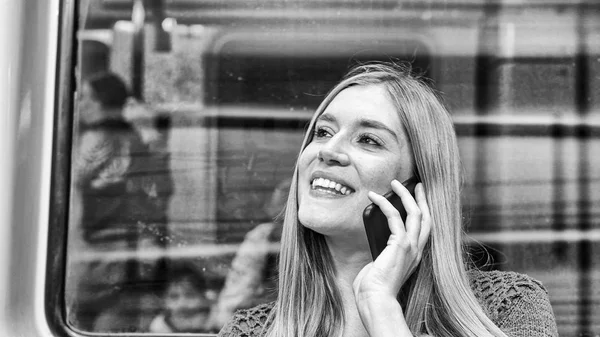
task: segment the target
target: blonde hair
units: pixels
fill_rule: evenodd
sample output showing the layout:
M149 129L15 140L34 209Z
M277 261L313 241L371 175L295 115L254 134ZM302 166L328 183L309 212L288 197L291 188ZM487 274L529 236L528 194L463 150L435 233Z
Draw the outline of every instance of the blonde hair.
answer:
M416 335L425 333L436 336L506 336L503 332L487 317L470 288L466 268L465 255L462 239L461 209L460 202L461 168L453 122L448 112L434 91L419 78L411 75L409 67L392 64L372 63L357 66L328 94L316 111L310 123L302 145L302 151L310 143L316 119L338 93L348 87L356 85L384 85L397 110L411 144L417 172L424 187L431 212L432 222L431 236L424 250L422 260L418 268L405 284L399 298L404 310L406 320L412 332ZM332 259L323 235L306 228L299 223L297 198L298 168L296 164L285 213L279 265L278 298L269 317L271 323L266 334L271 337L310 336L341 336L344 316L341 296L334 281L335 271Z

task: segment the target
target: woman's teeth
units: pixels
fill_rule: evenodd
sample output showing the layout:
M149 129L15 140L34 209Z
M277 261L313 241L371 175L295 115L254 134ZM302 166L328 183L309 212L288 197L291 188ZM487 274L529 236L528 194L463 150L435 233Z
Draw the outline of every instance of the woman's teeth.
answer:
M349 195L351 192L350 188L325 178L318 178L313 180L312 185L312 189L316 189L319 188L327 192L335 194Z

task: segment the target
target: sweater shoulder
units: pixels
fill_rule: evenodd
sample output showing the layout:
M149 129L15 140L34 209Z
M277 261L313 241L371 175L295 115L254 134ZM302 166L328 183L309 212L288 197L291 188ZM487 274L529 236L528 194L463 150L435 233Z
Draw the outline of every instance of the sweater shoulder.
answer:
M556 324L548 294L542 283L524 274L504 271L488 271L470 270L468 273L471 287L477 299L490 319L502 329L511 332L518 331L527 332L529 336L556 336Z
M478 301L488 310L490 314L497 314L510 309L510 304L518 299L533 297L548 297L547 292L542 283L524 274L508 271L482 271L473 269L468 272L470 285Z
M541 282L532 278L527 275L510 271L483 271L475 269L470 269L468 273L470 284L474 291L479 292L483 295L492 295L499 291L506 294L517 294L524 290L540 290L546 293L546 291Z
M219 333L219 337L230 337L239 336L256 337L263 336L268 323L268 317L274 306L274 302L269 302L247 309L238 310L227 324L223 327Z

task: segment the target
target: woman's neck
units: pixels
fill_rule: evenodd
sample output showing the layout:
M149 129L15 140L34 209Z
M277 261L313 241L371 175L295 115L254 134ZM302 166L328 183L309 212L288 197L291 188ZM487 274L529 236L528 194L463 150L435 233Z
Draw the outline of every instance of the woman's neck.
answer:
M356 276L365 265L372 261L367 242L365 237L364 243L356 243L357 239L352 239L340 238L336 239L331 237L326 237L327 244L329 248L335 268L338 282L346 283L351 286Z
M363 325L359 315L354 296L353 285L354 280L363 267L371 261L371 256L367 247L361 247L356 244L350 244L345 240L335 240L327 238L329 249L331 253L336 272L336 283L339 290L344 308L344 337L369 337Z

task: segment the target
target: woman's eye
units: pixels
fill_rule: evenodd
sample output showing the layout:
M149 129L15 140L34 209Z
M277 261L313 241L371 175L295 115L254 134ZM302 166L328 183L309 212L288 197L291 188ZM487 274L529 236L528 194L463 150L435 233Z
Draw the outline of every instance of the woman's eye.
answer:
M316 127L313 133L316 138L321 138L328 137L332 134L326 129L321 127Z
M370 145L380 146L381 144L381 142L379 140L372 136L368 135L362 135L359 137L359 141L360 143L364 143Z

